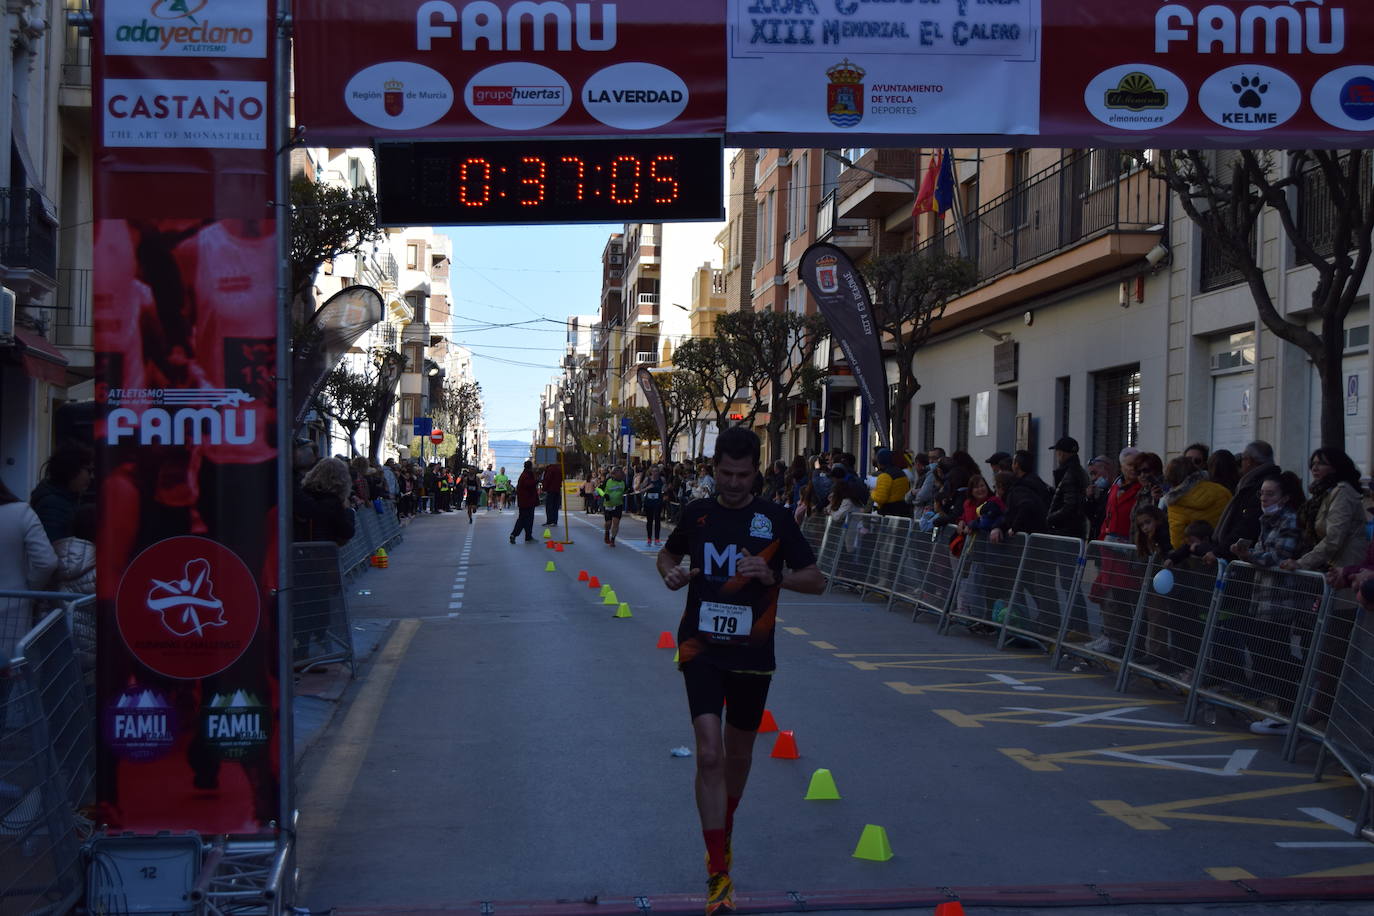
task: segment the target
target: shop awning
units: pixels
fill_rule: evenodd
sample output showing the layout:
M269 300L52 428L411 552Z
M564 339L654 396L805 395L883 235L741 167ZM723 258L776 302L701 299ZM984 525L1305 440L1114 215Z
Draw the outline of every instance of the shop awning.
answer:
M45 338L33 331L17 326L14 332L16 341L20 346L20 357L22 366L29 377L56 385L65 386L67 379L66 369L68 362L59 349Z

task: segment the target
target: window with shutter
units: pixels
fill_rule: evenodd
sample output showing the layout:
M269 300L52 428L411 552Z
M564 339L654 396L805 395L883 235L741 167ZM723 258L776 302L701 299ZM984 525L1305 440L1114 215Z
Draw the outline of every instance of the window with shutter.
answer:
M1137 445L1139 436L1141 375L1138 364L1093 374L1093 426L1092 430L1093 454L1117 455L1124 447Z

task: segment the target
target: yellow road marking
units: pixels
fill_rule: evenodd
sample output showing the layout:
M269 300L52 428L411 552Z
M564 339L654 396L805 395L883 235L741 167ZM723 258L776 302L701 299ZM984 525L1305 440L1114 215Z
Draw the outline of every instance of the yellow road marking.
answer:
M1223 881L1230 881L1252 879L1257 876L1245 869L1237 867L1214 867L1206 869L1207 874L1215 879Z
M825 641L812 641L810 644L819 649L826 650L834 650L837 648L830 643Z
M787 632L793 635L802 636L808 635L807 631L798 627L784 627L783 629Z
M1034 772L1057 772L1062 771L1062 767L1056 765L1027 749L1019 748L999 748L1000 752Z
M1302 878L1374 876L1374 861L1362 864L1300 874L1292 876Z
M328 838L333 834L351 795L352 787L373 740L376 725L398 668L420 624L418 619L402 619L397 625L354 699L344 720L330 746L328 763L320 767L313 785L300 801L301 822L299 834L303 841L298 844L298 862L303 876L309 876L328 851Z
M969 716L957 710L949 709L944 709L940 710L933 710L934 713L944 718L957 727L966 728L979 728L983 727L982 723L977 719L980 717Z
M1274 826L1289 829L1316 830L1337 830L1333 826L1322 821L1275 818L1246 817L1186 810L1252 800L1298 794L1306 792L1347 788L1353 781L1346 778L1317 783L1306 781L1300 784L1224 795L1136 806L1120 800L1098 801L1091 802L1106 813L1137 829L1156 830L1170 829L1163 821L1168 820L1180 820L1260 826Z

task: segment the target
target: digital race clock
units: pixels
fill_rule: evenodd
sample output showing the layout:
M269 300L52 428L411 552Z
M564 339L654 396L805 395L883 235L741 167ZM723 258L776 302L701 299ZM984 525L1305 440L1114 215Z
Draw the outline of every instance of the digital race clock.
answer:
M723 148L718 138L633 138L557 140L539 138L486 141L380 142L377 146L380 223L389 226L494 224L654 222L723 219Z

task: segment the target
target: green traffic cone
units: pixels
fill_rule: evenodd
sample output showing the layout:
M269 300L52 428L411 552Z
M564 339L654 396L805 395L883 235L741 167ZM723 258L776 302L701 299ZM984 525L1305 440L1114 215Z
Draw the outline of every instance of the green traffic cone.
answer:
M619 603L618 608L615 614L615 618L631 618L632 615L629 603L623 603Z
M546 562L545 571L548 572L555 571L556 568L554 562L550 560Z
M832 774L828 769L821 768L816 770L813 774L804 800L837 800L841 798L839 794Z
M619 602L617 597L613 590L606 593L603 598L603 605L617 605Z
M887 861L894 857L885 829L881 826L869 824L865 826L852 857L873 861Z

